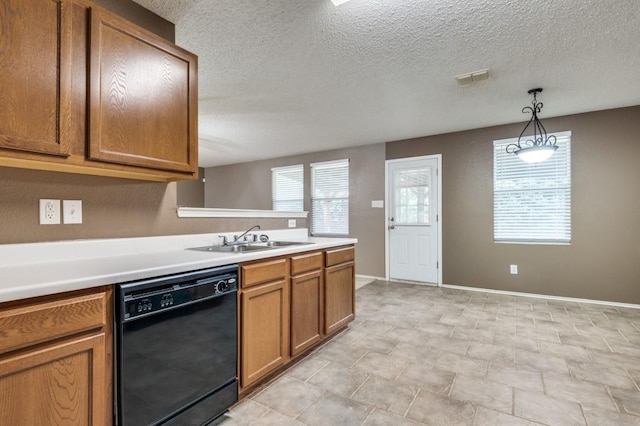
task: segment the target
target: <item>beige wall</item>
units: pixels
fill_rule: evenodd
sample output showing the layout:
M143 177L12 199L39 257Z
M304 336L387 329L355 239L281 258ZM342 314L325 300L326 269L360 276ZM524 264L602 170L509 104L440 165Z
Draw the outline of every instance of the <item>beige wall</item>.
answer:
M309 154L205 169L206 182L205 187L205 207L247 208L254 209L271 209L271 168L296 164L304 164L305 176L305 196L304 209L310 211L310 175L309 164L315 162L328 161L346 158L350 159L350 236L359 239L356 252L356 266L358 275L384 276L384 209L371 209L371 200L384 200L384 172L385 150L384 143L360 147Z
M16 169L0 167L0 244L95 238L108 238L237 231L246 229L257 223L265 229L281 229L287 226L287 219L178 219L176 211L176 183L167 184L121 179ZM83 201L83 225L39 225L39 198L60 199L79 199ZM305 221L298 224L304 228Z
M493 238L492 140L518 136L524 124L509 125L388 143L386 149L388 159L442 153L443 160L443 283L503 290L631 303L640 303L640 118L640 106L543 120L548 132L572 130L572 241L570 245L535 245L495 244ZM519 264L519 275L509 275L509 264Z

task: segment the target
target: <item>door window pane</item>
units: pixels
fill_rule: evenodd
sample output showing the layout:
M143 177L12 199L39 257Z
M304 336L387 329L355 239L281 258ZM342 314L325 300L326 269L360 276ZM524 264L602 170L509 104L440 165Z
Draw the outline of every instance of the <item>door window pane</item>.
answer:
M423 225L431 223L430 213L431 195L430 191L432 168L427 166L426 168L405 170L395 170L393 177L394 181L395 213L394 219L397 224L419 224Z

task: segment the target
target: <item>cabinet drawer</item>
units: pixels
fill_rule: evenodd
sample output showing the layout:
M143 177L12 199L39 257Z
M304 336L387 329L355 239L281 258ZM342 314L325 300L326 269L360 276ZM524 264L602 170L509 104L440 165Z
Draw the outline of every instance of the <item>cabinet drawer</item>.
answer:
M291 275L295 275L303 273L309 271L320 269L323 267L323 259L322 252L315 252L317 253L305 254L291 257Z
M278 259L271 261L245 265L241 266L242 280L242 287L244 288L263 283L276 280L281 279L287 276L287 259Z
M101 292L92 294L67 297L58 300L26 303L18 306L14 305L8 308L0 308L0 354L31 345L88 330L104 327L107 323L107 292Z
M326 262L325 266L328 267L346 262L353 261L355 257L354 254L354 246L344 247L326 251Z

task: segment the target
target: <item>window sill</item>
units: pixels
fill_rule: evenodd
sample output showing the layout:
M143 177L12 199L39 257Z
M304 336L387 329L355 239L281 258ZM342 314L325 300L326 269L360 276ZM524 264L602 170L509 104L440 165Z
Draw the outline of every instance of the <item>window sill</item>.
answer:
M567 246L571 245L571 242L550 242L542 241L538 242L532 241L494 241L494 243L499 244L507 244L528 245L552 245Z

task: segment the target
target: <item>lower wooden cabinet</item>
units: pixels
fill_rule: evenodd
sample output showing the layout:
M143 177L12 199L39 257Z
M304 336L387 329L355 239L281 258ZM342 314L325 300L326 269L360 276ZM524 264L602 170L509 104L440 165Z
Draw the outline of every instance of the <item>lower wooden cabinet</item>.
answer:
M348 246L330 250L298 254L290 257L270 259L241 265L241 284L239 294L240 307L239 318L239 364L240 394L244 394L269 375L279 370L293 359L308 351L324 340L326 336L343 328L355 318L355 277L354 246Z
M109 425L113 422L112 405L112 294L110 286L98 289L0 304L0 402L0 425L18 424L33 425Z
M323 296L324 288L323 269L324 265L323 252L317 252L305 253L292 256L290 260L291 264L291 322L290 326L291 334L291 356L296 356L320 342L323 337L323 327L322 323L323 313Z
M240 298L240 343L240 388L246 388L283 365L287 362L289 349L289 315L288 276L286 272L286 262L282 264L283 274L276 273L278 268L273 262L265 262L261 264L254 264L242 269L246 277L253 276L271 277L281 275L277 280L256 285L251 280L241 283ZM260 271L260 267L264 267L264 271Z
M242 312L241 321L241 386L245 388L284 364L287 356L285 339L286 319L287 315L285 311L287 307L285 281L279 281L250 289L242 292L241 297Z
M316 271L292 277L291 280L291 355L296 356L321 341L323 335L322 326L323 274L321 269Z
M355 318L355 262L348 262L335 266L329 267L325 269L324 323L324 330L325 334L329 334L343 327Z
M106 406L108 388L107 377L111 373L105 369L105 333L99 333L77 338L68 339L20 354L3 358L0 363L0 424L49 425L106 425L112 406Z

